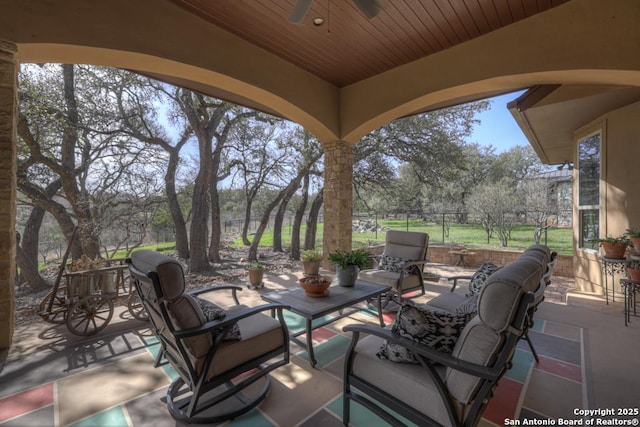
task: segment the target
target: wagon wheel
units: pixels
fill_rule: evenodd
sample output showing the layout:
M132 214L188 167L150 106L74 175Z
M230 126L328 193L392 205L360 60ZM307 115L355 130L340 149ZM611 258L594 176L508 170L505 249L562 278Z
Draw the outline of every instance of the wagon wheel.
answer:
M55 295L53 290L46 295L40 304L38 313L44 321L54 324L64 324L66 319L66 315L68 307L65 300L65 289L61 287ZM54 299L51 307L51 311L48 310L50 301L53 296Z
M107 326L113 315L114 309L113 303L111 299L103 295L90 295L85 298L80 299L71 305L68 311L66 321L67 327L73 334L81 336L88 336L98 332Z
M149 320L149 317L143 305L140 297L137 291L134 289L130 294L127 301L128 309L131 314L134 318L138 320L145 321Z

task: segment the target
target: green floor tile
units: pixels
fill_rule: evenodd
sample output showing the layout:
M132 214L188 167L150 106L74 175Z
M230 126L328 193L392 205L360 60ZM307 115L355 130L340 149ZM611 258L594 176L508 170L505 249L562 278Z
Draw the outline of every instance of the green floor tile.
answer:
M130 427L122 407L118 406L84 419L69 426L70 427L94 427L98 426L103 427Z
M531 352L519 349L517 349L512 360L513 365L511 369L506 372L505 376L513 380L524 384L525 383L532 365L534 361L533 355Z
M317 362L316 368L321 368L328 365L346 354L347 349L351 340L343 335L336 335L328 340L319 344L313 346L315 358ZM309 360L307 351L305 350L295 354L305 360Z

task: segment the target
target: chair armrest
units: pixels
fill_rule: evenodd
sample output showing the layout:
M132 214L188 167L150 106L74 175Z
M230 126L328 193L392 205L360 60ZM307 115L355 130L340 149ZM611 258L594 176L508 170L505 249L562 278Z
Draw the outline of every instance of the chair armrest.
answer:
M290 307L282 304L264 304L255 307L251 307L228 314L222 319L207 322L200 326L192 328L175 331L174 335L178 339L182 339L203 334L205 333L214 332L222 328L229 327L236 323L241 319L252 316L258 313L269 310L273 311L277 310L279 318L282 320L282 310Z
M371 254L369 255L369 259L370 259L374 262L374 266L380 264L380 261L382 257L382 255L376 255Z
M432 362L436 362L456 370L478 377L492 380L498 378L501 371L498 369L484 366L458 359L448 354L405 338L393 333L389 329L384 329L378 326L367 324L352 324L344 327L342 331L349 332L353 332L352 340L358 341L360 333L375 335L393 343L403 346L415 354ZM351 346L355 349L355 344Z
M197 290L190 292L190 295L194 296L194 297L202 294L214 291L223 290L232 290L232 296L237 306L240 304L237 295L238 290L242 291L242 287L235 285L214 285L209 287Z
M453 277L448 277L447 280L452 281L454 282L450 291L453 292L455 289L457 285L458 280L469 280L473 277L471 276L451 276Z

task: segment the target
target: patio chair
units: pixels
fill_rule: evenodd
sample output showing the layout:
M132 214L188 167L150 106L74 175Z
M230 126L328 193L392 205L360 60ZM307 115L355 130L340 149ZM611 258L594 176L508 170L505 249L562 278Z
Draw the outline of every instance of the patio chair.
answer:
M192 423L215 423L234 418L252 409L265 398L270 387L269 372L289 362L289 341L288 332L282 316L283 305L267 304L249 308L238 304L236 293L241 287L231 286L216 286L193 293L185 293L185 282L181 264L172 258L152 251L141 250L133 253L127 262L142 302L149 315L153 329L161 344L161 352L156 359L156 368L164 358L179 374L167 390L167 403L169 411L175 419ZM227 311L198 296L205 293L230 289L236 304ZM267 310L278 315L278 319L262 313Z
M372 258L376 264L375 268L359 271L358 279L388 286L392 288L385 301L385 306L393 297L398 296L398 302L402 303L402 295L418 290L422 291L420 295L425 294L423 268L427 261L426 257L429 240L429 235L425 233L390 230L386 234L384 250L382 256Z
M510 367L515 348L526 327L528 312L535 303L534 291L538 288L548 262L548 256L542 251L531 251L489 277L479 294L477 315L462 327L448 354L438 345L452 331L452 324L446 321L441 324L421 324L414 319L428 319L428 310L409 304L403 305L390 330L373 325L348 325L343 330L352 332L352 340L345 359L344 378L343 422L346 426L350 421L350 407L352 401L358 402L392 425L403 425L391 411L418 425L476 426L498 382ZM401 363L379 355L391 345L400 346L413 358L413 363ZM411 311L418 311L421 315L403 320L403 316Z
M484 262L472 276L455 276L446 278L454 283L450 291L435 297L426 303L430 308L453 313L465 313L475 311L477 303L477 297L480 291L490 276L501 268L490 262ZM533 326L533 315L539 304L543 301L546 288L550 282L550 278L553 272L557 259L557 252L551 252L547 246L541 245L533 245L526 250L523 255L533 253L542 252L549 261L545 268L545 273L541 279L539 285L534 293L535 299L535 303L527 314L527 319L525 331L522 338L527 342L536 361L539 362L539 358L528 333L529 328ZM468 291L464 295L454 292L459 281L468 281Z

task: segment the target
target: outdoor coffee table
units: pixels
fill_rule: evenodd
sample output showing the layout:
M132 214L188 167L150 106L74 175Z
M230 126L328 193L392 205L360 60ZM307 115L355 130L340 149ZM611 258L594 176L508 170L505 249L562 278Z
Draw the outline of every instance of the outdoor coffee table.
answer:
M390 287L359 280L358 279L353 287L344 287L337 285L329 286L329 295L325 297L313 297L307 296L302 288L298 286L283 290L272 292L262 295L262 299L268 302L284 304L289 306L288 310L306 319L306 330L290 333L290 338L308 350L310 366L315 367L317 362L314 355L312 336L312 330L319 328L359 311L366 310L378 315L381 327L385 327L382 313L381 296L390 290ZM377 300L377 314L367 307L353 307L358 303L373 299ZM340 315L314 325L313 320L338 311ZM296 338L306 332L306 344ZM344 313L345 308L352 308Z

